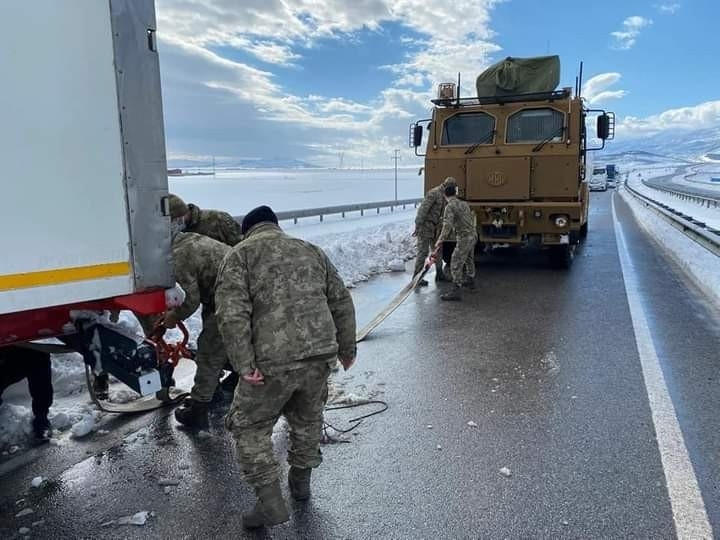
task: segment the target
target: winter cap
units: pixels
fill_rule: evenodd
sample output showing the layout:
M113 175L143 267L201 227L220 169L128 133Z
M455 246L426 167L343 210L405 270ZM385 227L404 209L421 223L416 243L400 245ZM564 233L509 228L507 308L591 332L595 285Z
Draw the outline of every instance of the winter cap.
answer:
M442 184L443 184L443 186L455 185L456 186L457 185L457 181L454 177L450 176L449 176L445 178Z
M243 219L241 225L241 232L243 235L247 233L247 231L255 225L264 222L271 222L278 225L278 220L276 215L270 207L265 205L262 205L250 211Z
M173 220L181 217L188 213L189 209L186 203L179 197L173 194L169 194L169 206L170 216Z

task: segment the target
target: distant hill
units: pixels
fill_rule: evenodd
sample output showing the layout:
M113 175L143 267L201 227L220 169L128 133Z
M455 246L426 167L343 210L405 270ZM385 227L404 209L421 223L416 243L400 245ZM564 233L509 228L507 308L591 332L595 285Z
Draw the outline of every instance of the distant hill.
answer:
M604 151L598 153L598 158L604 161L611 159L613 155L625 155L631 152L636 158L653 160L659 156L665 159L675 159L679 161L699 162L704 161L720 161L720 125L719 127L689 131L685 130L667 130L661 133L641 138L616 141L609 141Z

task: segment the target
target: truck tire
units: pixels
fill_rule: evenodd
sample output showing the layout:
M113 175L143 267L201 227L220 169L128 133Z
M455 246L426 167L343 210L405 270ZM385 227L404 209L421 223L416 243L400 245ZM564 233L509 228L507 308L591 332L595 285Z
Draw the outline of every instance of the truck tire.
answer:
M587 222L580 226L579 236L581 240L583 240L587 237L588 231L588 224Z
M550 246L548 253L551 267L557 269L568 269L571 267L574 257L574 246L569 245L556 245Z

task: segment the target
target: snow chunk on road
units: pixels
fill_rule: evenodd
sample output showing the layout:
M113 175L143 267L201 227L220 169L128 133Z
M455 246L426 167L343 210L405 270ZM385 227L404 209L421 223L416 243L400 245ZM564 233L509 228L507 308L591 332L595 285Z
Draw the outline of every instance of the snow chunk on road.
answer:
M34 510L29 508L27 508L17 513L15 517L17 518L21 518L23 517L34 513Z
M74 438L80 438L86 436L94 430L96 426L96 420L94 415L88 413L82 415L81 419L77 422L71 427L71 433Z
M26 527L21 527L19 530L19 534L25 535L30 533L30 529Z
M399 258L395 258L389 262L389 267L390 271L395 272L404 272L405 270L405 262L404 260Z
M512 474L509 468L505 467L504 467L499 470L499 471L502 475L506 477L510 477Z
M151 511L141 511L129 516L124 516L112 521L106 522L101 524L101 527L108 527L114 525L130 525L141 526L145 525L148 519L151 515Z
M33 488L38 488L42 484L44 480L42 476L37 476L32 479L31 484Z
M470 427L478 427L478 424L476 422L472 421L468 421L467 424Z

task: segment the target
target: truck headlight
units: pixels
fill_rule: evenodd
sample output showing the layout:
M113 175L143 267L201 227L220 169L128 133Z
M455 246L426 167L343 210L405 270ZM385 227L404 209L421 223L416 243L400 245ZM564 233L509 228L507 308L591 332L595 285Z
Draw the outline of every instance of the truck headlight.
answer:
M557 216L554 222L556 227L561 228L563 228L567 226L569 221L567 216Z

